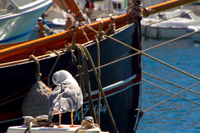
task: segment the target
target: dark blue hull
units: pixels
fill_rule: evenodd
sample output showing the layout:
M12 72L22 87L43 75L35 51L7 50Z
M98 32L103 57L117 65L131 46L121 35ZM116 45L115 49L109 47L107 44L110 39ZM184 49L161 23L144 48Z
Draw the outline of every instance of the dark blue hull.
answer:
M118 129L120 133L126 132L127 133L132 133L133 127L135 126L136 118L134 115L137 115L137 111L134 110L138 108L141 75L141 55L136 55L101 68L101 76L102 86L108 89L104 91L106 96L115 121ZM36 80L35 79L35 63L31 61L23 63L4 67L0 67L0 74L1 72L0 80L1 84L0 103L0 129L5 132L8 126L16 125L22 125L24 120L20 119L22 115L21 110L22 103L25 95L29 90ZM100 42L100 51L101 65L103 65L135 53L134 51L110 39L105 39ZM140 42L140 35L137 30L136 24L132 24L112 35L115 38L138 49L141 49ZM77 63L73 64L71 54L70 52L60 53L60 57L52 73L49 77L50 77L50 84L52 84L51 79L52 74L57 71L63 69L67 70L73 74L71 75L77 75ZM53 57L48 57L44 59L39 60L40 64L40 71L42 74L41 78L43 82L47 84L47 78L57 58L57 56ZM103 100L102 100L101 104L102 108L101 115L101 126L102 130L107 131L114 132L111 122L109 119ZM87 46L95 64L97 64L97 55L96 46L94 42ZM92 91L98 90L97 84L93 72L89 72L90 79ZM62 116L62 123L70 123L70 115L67 113ZM75 118L74 116L75 123L80 124L79 114L77 114L78 111L74 112ZM127 83L123 83L116 87L111 87L110 89L108 86L119 82L120 81L127 81ZM85 100L84 107L85 111L85 115L90 115L89 110L87 112L88 104L87 100ZM57 122L57 116L56 115L52 121ZM96 106L98 100L94 100L94 105ZM88 62L89 70L91 68ZM131 76L132 78L129 82L129 79ZM97 96L93 95L94 99ZM75 50L75 56L77 53Z

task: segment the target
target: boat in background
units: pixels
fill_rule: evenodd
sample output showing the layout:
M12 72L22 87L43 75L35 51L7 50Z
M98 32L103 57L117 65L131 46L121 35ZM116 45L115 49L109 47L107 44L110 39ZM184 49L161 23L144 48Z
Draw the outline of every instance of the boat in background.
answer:
M23 41L27 41L28 40L30 35L33 30L33 29L36 24L38 19L51 5L52 4L52 0L39 0L31 1L13 0L2 0L0 4L0 45L3 44L17 42Z
M189 33L194 32L196 33L192 33L194 34L190 35L191 39L195 42L200 42L200 25L191 25L187 27L187 32Z
M62 69L69 71L79 82L83 90L84 100L82 111L80 110L76 111L74 117L74 123L79 124L83 116L93 116L95 123L99 122L100 126L103 131L126 133L131 133L137 131L137 126L142 116L143 112L140 107L141 82L142 78L141 52L142 48L141 41L141 24L140 26L141 14L140 10L141 0L132 0L131 7L127 9L127 14L123 14L112 18L79 27L72 27L72 28L60 33L30 41L7 44L0 46L0 79L1 83L0 104L0 130L5 131L10 125L21 125L23 122L22 116L24 115L23 108L24 110L23 102L39 103L44 101L40 99L27 101L24 101L24 96L27 94L34 83L43 82L48 86L54 88L52 81L51 82L52 73ZM147 8L142 9L143 16L159 12L165 9L172 8L181 4L186 4L197 0L175 0L167 3L169 6L165 7L165 4L161 5L157 5ZM85 20L84 15L79 9L76 3L71 0L66 0L61 4L70 6L77 21L81 22ZM36 106L29 106L29 115L41 110L40 105ZM63 115L62 123L70 123L70 117L69 112ZM54 116L53 120L54 122L58 121L58 116ZM36 93L29 98L37 98ZM97 120L96 112L98 112L99 119ZM98 96L101 91L102 97Z
M200 25L200 17L195 14L191 11L193 10L185 9L175 9L177 10L161 12L157 14L152 15L147 18L143 18L141 22L142 28L142 33L145 38L164 39L170 39L174 38L187 34L187 27L190 25ZM188 36L184 38L190 38L190 36Z

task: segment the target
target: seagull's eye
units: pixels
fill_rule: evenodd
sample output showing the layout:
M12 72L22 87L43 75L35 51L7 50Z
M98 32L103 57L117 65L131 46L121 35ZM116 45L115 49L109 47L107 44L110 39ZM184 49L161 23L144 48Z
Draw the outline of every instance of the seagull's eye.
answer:
M54 78L54 81L56 81L56 78Z

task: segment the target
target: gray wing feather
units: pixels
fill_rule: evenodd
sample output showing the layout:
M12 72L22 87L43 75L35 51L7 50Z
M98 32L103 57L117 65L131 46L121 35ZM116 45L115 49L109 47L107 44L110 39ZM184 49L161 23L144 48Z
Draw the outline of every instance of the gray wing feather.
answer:
M82 106L83 102L83 98L82 93L79 87L79 86L72 84L65 84L69 87L66 87L66 88L63 94L62 93L61 102L62 107L61 105L61 107L63 110L70 111L75 111L77 110ZM63 104L64 103L66 104Z
M61 90L61 86L56 86L53 91L49 98L49 112L51 112L51 111L55 106L58 101L59 103L59 98L61 94L60 95Z

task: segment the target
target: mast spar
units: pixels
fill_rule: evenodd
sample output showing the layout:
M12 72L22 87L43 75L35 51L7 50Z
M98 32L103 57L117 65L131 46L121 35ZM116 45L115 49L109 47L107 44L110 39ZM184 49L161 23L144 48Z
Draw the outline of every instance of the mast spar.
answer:
M182 5L184 5L198 1L200 0L170 0L172 1L167 1L163 3L152 6L151 7L143 8L142 13L143 11L143 17L146 17L150 15L150 14L154 14L162 11L170 9L181 6Z

